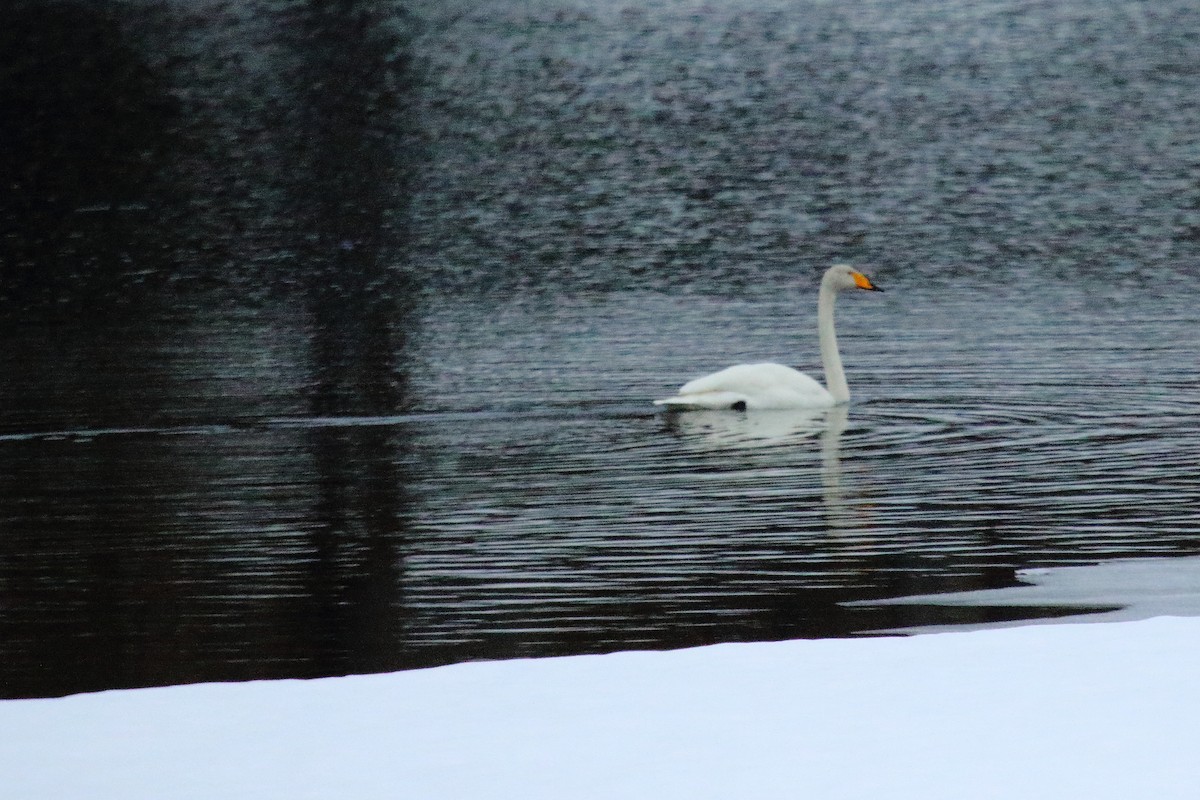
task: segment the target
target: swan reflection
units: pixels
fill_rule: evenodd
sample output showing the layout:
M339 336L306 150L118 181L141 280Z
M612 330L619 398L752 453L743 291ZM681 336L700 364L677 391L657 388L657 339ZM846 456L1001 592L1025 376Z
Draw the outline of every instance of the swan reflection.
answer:
M848 425L848 407L844 405L830 409L821 437L821 477L826 523L830 532L845 533L861 529L867 524L862 506L847 499L841 463L841 437Z
M670 414L665 418L668 430L691 442L715 449L736 448L758 448L808 438L838 427L835 436L839 437L845 426L847 411L845 405L826 409L789 409L761 410L748 413L741 413L726 411L694 411Z
M849 406L840 405L827 409L807 409L765 410L748 413L732 413L728 411L694 411L666 415L666 428L692 446L709 452L758 450L765 451L809 440L816 435L820 446L820 469L821 493L827 526L830 532L845 533L860 531L871 523L862 504L854 499L853 489L848 493L844 479L841 459L842 437L848 426Z

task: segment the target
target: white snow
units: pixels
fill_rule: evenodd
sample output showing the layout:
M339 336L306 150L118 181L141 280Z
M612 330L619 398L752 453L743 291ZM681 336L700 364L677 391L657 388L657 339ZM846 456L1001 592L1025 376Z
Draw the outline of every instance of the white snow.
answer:
M1200 738L1200 619L1160 617L1132 622L1044 626L894 638L719 645L688 650L466 664L386 675L117 691L55 699L0 702L0 795L13 799L166 800L445 798L688 798L922 798L1081 798L1196 798L1195 750Z

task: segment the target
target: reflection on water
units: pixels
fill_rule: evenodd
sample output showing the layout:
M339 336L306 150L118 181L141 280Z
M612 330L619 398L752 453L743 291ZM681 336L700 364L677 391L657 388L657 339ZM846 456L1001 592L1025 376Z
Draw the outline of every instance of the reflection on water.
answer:
M867 515L865 506L848 500L842 478L841 457L841 439L849 422L850 406L843 405L827 409L786 409L757 411L753 413L733 413L726 411L669 412L665 416L667 430L678 436L686 443L703 451L714 452L776 447L791 448L801 444L804 439L817 436L819 442L822 500L828 532L832 534L848 532L861 527Z
M0 38L5 81L0 97L18 167L3 177L0 218L0 694L22 696L185 681L340 674L469 660L852 633L950 622L977 624L1052 610L852 604L881 598L1014 586L1017 568L1200 552L1200 384L1194 356L1199 155L1188 65L1200 63L1194 4L1167 2L1146 15L1104 3L882 4L863 17L836 5L655 3L646 9L561 4L343 3L62 3L21 3ZM813 310L818 272L835 258L862 261L890 288L876 303L845 302L842 349L855 401L818 413L659 413L649 402L714 364L773 360L809 369L816 363Z
M845 426L847 412L845 406L833 409L808 409L766 410L753 413L727 413L723 411L701 411L668 414L668 429L686 439L714 449L782 445L821 433L823 445L830 439L829 447L836 450L836 440Z

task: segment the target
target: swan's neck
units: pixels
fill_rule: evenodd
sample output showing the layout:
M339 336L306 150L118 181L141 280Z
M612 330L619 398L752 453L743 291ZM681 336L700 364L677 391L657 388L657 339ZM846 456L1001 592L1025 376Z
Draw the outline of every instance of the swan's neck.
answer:
M818 303L818 329L820 349L827 387L835 402L844 403L849 400L850 395L839 351L834 325L834 308L837 292L833 286L823 281L820 289Z

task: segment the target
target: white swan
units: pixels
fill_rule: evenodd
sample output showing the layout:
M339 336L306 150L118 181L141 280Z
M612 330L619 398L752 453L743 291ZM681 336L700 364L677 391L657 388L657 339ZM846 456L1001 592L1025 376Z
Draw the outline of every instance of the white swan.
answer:
M675 410L700 409L756 409L823 408L846 403L850 396L838 348L834 325L834 306L837 293L846 289L879 290L867 276L847 265L837 264L826 271L821 282L818 301L818 327L820 351L828 389L811 377L792 368L774 363L739 364L683 384L675 397L653 401L657 404Z

